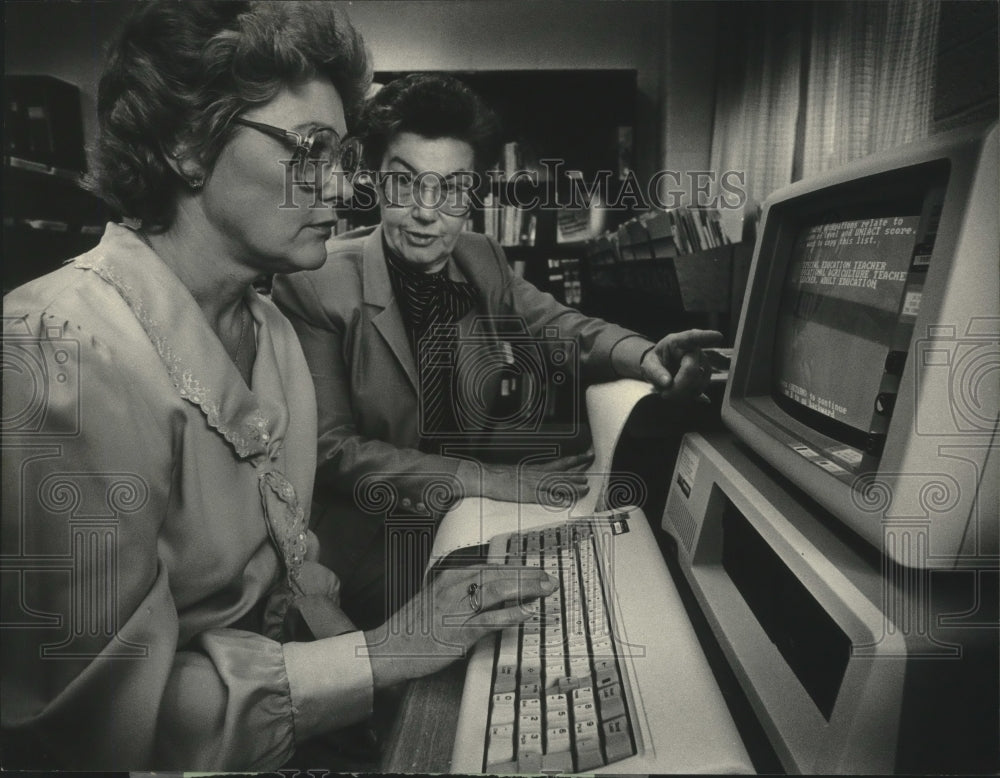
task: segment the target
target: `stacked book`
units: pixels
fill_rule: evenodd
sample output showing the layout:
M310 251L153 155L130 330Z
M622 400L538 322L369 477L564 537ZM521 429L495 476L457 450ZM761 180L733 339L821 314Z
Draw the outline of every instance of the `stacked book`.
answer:
M688 254L732 243L721 227L719 211L712 208L697 208L680 207L663 211L650 211L639 217L651 232L661 233L668 232L672 237L678 254Z

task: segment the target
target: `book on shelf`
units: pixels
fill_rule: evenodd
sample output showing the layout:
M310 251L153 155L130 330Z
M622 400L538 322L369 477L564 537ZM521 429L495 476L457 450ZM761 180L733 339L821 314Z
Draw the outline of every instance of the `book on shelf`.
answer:
M491 191L484 196L484 209L483 214L484 224L483 233L499 241L498 218L498 209L496 203L495 197Z
M531 142L515 141L504 142L500 159L494 169L502 173L508 181L518 172L528 172L530 181L543 182L548 179L548 168L540 164L538 152Z
M548 272L548 283L550 290L558 296L568 305L579 305L582 301L582 290L579 258L549 258L547 262Z
M522 162L519 145L515 140L504 143L502 160L504 173L508 178L521 168Z
M512 246L517 245L517 209L513 206L505 205L501 207L500 216L500 242L502 246Z
M694 209L688 212L692 214L699 240L699 245L702 250L707 249L712 247L712 242L710 238L704 218L704 212L699 209Z
M583 208L563 208L557 212L557 244L563 244L581 242L593 237L590 230L590 210Z
M618 180L625 180L632 171L633 147L633 128L630 126L618 126L616 129L616 143L618 174Z
M535 244L537 229L537 214L531 213L523 220L523 224L520 236L520 245L529 246L534 246Z
M674 212L681 233L683 237L685 249L684 253L693 253L700 250L700 239L689 209L682 206Z
M535 246L537 226L537 216L526 209L511 205L504 205L488 209L484 221L484 232L494 237L503 246Z
M668 212L649 211L639 217L646 227L650 244L652 258L664 259L678 256L679 252L675 226L673 220L673 215Z
M663 219L667 219L679 254L689 254L732 243L721 224L721 217L716 209L702 208L691 208L682 206L677 208L655 213L649 217L649 221Z

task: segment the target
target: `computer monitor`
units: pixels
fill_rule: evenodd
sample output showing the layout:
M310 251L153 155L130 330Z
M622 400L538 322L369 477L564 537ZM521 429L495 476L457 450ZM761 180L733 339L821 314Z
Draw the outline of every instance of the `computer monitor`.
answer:
M998 396L1000 392L1000 245L998 238L998 133L995 125L944 134L866 159L782 189L765 202L721 418L738 439L837 520L905 568L977 567L997 554L998 471Z

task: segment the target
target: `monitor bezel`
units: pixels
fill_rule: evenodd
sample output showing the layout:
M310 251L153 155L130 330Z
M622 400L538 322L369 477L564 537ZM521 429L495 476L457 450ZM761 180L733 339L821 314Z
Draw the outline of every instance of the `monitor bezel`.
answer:
M982 256L992 245L994 273L996 262L996 126L955 132L861 160L834 171L780 190L765 201L722 411L723 421L740 441L861 537L905 566L955 566L970 552L967 524L933 528L933 548L919 556L886 546L892 509L872 510L882 498L872 486L888 482L890 496L898 480L918 467L915 462L926 461L937 441L919 441L915 433L917 383L924 380L908 357L900 377L893 418L887 429L881 456L869 458L859 472L846 475L826 469L824 451L840 443L796 419L775 401L772 392L776 325L783 287L797 234L808 219L833 211L839 203L846 210L877 198L905 197L908 188L926 198L947 177L935 242L920 309L907 348L912 358L915 343L946 319L956 321L956 307L945 299L955 284L970 284L955 273L956 251L977 254L971 259L981 268L990 264ZM990 289L961 289L973 301L972 310L991 310ZM965 488L956 510L973 518L977 511L974 488ZM967 222L986 235L968 237ZM986 444L996 444L996 428ZM792 447L796 444L816 455L812 456Z

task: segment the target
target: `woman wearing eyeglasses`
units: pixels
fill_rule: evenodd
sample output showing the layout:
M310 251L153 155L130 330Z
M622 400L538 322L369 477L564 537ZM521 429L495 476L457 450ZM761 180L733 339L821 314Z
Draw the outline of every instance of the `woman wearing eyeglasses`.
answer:
M386 571L385 556L408 539L386 537L384 516L411 516L425 524L438 518L456 496L479 496L516 502L559 501L584 494L592 452L564 453L545 463L524 466L496 460L511 439L490 434L518 421L518 402L528 411L544 406L556 386L542 384L560 357L548 347L572 341L568 359L582 370L568 380L594 382L624 377L648 380L664 393L695 395L705 387L697 367L700 346L716 343L721 334L698 330L669 336L656 346L637 334L570 309L512 273L500 247L491 238L464 230L473 200L470 186L500 154L497 120L481 98L454 78L436 74L413 74L386 84L365 106L359 132L376 175L381 225L331 242L330 260L320 270L274 279L274 300L295 325L316 385L319 416L319 444L314 525L319 535L338 537L337 544L324 544L324 559L343 579L346 607L357 622L378 622L385 610L384 593L410 590L419 580L420 563ZM532 443L544 453L561 440L546 438L544 426L526 414L520 421L520 451L530 452ZM530 392L508 403L504 372L537 379ZM392 500L384 500L384 484L393 488Z
M435 671L491 628L526 618L531 609L502 606L512 598L535 599L555 586L541 573L491 568L447 572L388 627L359 633L339 609L337 577L317 563L317 539L307 530L316 460L316 395L293 328L251 285L260 275L317 268L324 262L337 202L348 196L361 149L346 132L369 82L364 44L349 25L323 3L142 3L123 28L100 84L95 187L125 217L126 225L109 224L98 247L4 299L4 362L2 718L5 768L238 770L278 768L313 737L367 718L375 690Z

